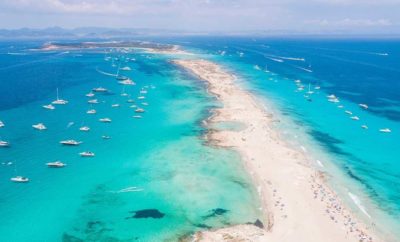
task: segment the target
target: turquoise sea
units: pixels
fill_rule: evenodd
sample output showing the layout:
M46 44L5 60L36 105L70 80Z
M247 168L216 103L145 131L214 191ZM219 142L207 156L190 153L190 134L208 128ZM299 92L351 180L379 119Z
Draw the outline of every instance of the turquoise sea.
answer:
M0 131L0 140L10 141L11 148L0 148L0 234L3 241L172 241L200 229L254 221L260 218L256 194L236 152L207 146L202 137L206 131L201 122L210 115L209 111L220 104L206 92L204 83L171 64L168 59L182 57L151 54L134 51L122 54L115 51L106 55L103 49L91 50L42 52L29 50L41 46L45 41L0 42L0 119L5 125ZM242 86L252 92L262 101L275 108L276 115L285 121L277 127L293 147L306 152L317 168L329 173L329 181L349 204L367 221L374 221L383 232L400 236L400 152L399 148L400 128L400 42L396 40L358 40L280 39L188 37L151 39L156 42L178 44L204 58L215 61L234 73ZM120 71L135 81L137 85L124 88L112 77L99 72L116 73L119 64L130 67L132 71ZM86 94L93 88L101 86L110 89L108 94L96 94L99 104L88 105ZM61 98L70 101L66 106L56 106L55 111L41 108L55 99L57 87ZM134 99L136 105L145 109L141 119L132 118L136 114L127 99ZM58 142L65 139L75 139L84 143L77 147L63 147ZM60 169L46 168L45 163L56 160L67 162L67 167ZM10 178L17 175L27 176L31 180L26 184L11 183ZM79 157L78 152L91 150L97 155L92 158ZM46 131L34 130L31 126L42 121L47 127ZM340 103L329 102L327 96L333 94L339 99ZM111 117L112 123L99 123L98 118ZM98 110L96 115L85 114L90 107ZM84 124L92 129L86 133L78 130ZM145 99L137 99L143 87L146 91ZM390 128L391 133L379 132L383 128ZM368 109L360 108L359 103L368 104ZM102 135L111 136L109 140L101 139ZM116 103L121 104L117 109L110 106ZM121 96L122 91L128 93L129 97ZM350 119L356 115L360 120ZM303 84L304 90L297 89Z

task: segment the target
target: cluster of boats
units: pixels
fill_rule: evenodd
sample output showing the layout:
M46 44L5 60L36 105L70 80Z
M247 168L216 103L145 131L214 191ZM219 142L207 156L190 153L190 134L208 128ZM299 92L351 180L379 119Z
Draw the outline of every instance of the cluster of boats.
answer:
M327 101L333 103L338 104L337 106L339 108L345 108L343 107L345 106L339 104L340 103L340 102L339 98L335 95L333 94L329 94L331 95L327 95ZM308 87L308 91L304 94L304 98L308 101L312 101L311 96L315 92L311 89L311 85L309 82ZM294 81L297 87L296 92L301 92L305 90L305 86L302 84L301 80L296 80ZM353 114L350 110L346 110L344 112L349 115L352 120L358 121L361 119L357 116ZM380 131L379 132L385 133L389 133L392 131L388 128L382 128L378 130ZM369 108L367 104L362 103L358 105L361 109L366 110ZM367 129L368 129L368 125L364 124L360 126L362 127L360 128ZM314 90L320 90L321 86L316 86L315 85Z
M84 95L90 99L86 101L92 106L101 103L95 96L102 93L106 94L110 91L103 87L95 87L90 92ZM119 70L126 71L131 71L131 68L127 66L123 67L118 66L117 73L115 76L118 84L125 86L132 86L137 84L127 77L119 74ZM68 101L61 98L60 99L58 87L56 91L57 94L56 99L50 103L42 106L44 109L51 110L55 110L57 105L67 105ZM130 98L125 101L132 104L129 108L134 108L134 112L138 114L132 117L134 118L142 118L140 114L145 112L145 109L137 106L135 100ZM64 146L78 146L84 142L71 139L59 141L59 143ZM46 166L50 168L63 168L68 165L58 160L57 161L45 163ZM140 89L140 93L136 100L144 100L149 88L154 88L154 86L145 86ZM12 182L23 183L29 182L29 178L21 176L15 176L10 179ZM44 123L32 124L32 128L39 131L44 131L48 129ZM79 153L79 156L87 158L95 157L95 153L90 151L84 151ZM98 119L99 122L106 123L110 123L113 121L108 117L103 117ZM84 125L78 129L83 132L89 132L91 127ZM6 141L0 140L0 147L9 147L10 143ZM85 112L90 115L93 115L97 113L96 109L92 108ZM121 94L122 97L130 97L130 95L125 92L123 87ZM121 106L118 102L111 105L112 108L117 108ZM105 57L105 61L114 60L118 60L118 58ZM106 140L112 137L103 134L102 139ZM4 123L0 120L0 128L6 127ZM142 106L147 106L148 102L142 102ZM68 127L73 125L73 123L68 125ZM114 62L112 66L115 66Z

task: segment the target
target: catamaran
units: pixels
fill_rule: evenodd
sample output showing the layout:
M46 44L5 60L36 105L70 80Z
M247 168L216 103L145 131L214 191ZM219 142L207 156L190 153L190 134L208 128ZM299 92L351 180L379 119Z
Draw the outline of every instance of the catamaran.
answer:
M57 87L56 91L57 89L57 98L56 100L52 102L52 104L59 105L64 105L68 103L68 101L64 100L59 98L59 92Z
M66 164L61 162L62 161L54 161L56 162L51 162L45 164L50 168L62 168L66 166Z
M94 153L89 151L84 151L86 152L82 152L78 154L82 157L93 157L96 155Z
M43 123L40 123L32 125L33 128L39 130L46 130L47 128Z
M60 144L70 146L77 146L81 144L83 142L79 142L75 140L63 140L65 141L60 141Z

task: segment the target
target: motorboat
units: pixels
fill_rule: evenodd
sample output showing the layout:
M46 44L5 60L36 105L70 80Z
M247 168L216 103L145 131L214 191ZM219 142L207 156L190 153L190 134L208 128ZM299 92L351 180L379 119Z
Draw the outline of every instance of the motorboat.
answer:
M6 141L0 140L0 147L9 147L10 145L10 143Z
M47 104L49 105L43 105L42 107L46 109L53 110L56 108L51 104Z
M82 152L78 154L82 157L93 157L96 155L94 153L89 151L84 151L86 152Z
M107 92L108 90L107 89L102 87L100 87L92 89L93 92Z
M113 121L109 118L100 118L99 120L100 122L109 123Z
M25 183L29 182L29 178L21 176L15 176L17 177L12 177L10 180L13 182L21 183Z
M134 111L137 113L144 113L145 111L145 110L141 108L138 108Z
M60 141L60 144L70 146L77 146L83 142L79 142L75 140L63 140L65 141Z
M385 133L391 133L391 130L388 128L382 128L384 129L380 129L379 131Z
M5 125L1 120L0 123L0 128L3 128Z
M96 95L92 92L90 92L84 96L88 97L93 97Z
M120 68L120 70L127 71L131 71L131 68L129 66L125 66L125 67Z
M98 112L94 109L91 109L86 112L88 114L95 114Z
M364 129L368 129L368 126L366 125L362 125L360 126Z
M62 161L54 161L56 162L51 162L45 164L50 168L62 168L66 166L66 164L61 162Z
M138 96L138 99L145 99L145 96Z
M127 102L128 103L134 103L136 101L132 99L128 99Z
M46 130L47 128L43 123L40 123L32 125L33 128L39 130Z
M90 131L90 127L86 126L83 126L78 129L81 131L87 132Z
M93 104L97 104L100 102L96 99L92 99L87 101L89 102L87 103Z
M102 139L111 139L111 137L106 135L104 135L103 134Z
M352 115L352 112L347 110L346 109L345 113L351 115Z
M368 109L368 105L364 104L359 104L360 107L364 109Z
M141 119L143 117L140 115L135 115L131 117L133 117L133 118L137 119Z
M130 79L125 79L127 80L118 81L119 84L124 85L133 85L137 84Z
M111 107L115 108L120 107L120 104L112 104Z
M359 120L359 117L357 116L356 116L349 117L353 120Z

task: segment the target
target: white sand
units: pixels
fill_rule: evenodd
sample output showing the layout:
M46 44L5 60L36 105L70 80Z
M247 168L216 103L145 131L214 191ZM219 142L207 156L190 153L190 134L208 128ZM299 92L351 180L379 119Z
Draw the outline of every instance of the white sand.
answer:
M231 121L243 123L247 128L240 130L231 130L213 131L207 137L211 143L224 147L232 147L240 153L246 168L253 178L262 201L262 211L260 217L263 217L264 230L252 225L239 225L214 231L205 231L197 233L193 236L193 241L331 241L379 241L370 228L358 220L343 204L337 196L325 183L323 175L315 170L303 154L289 147L273 127L273 122L277 121L266 109L257 103L254 96L244 90L235 83L235 77L221 69L217 64L203 60L176 60L174 63L190 71L203 80L207 81L210 93L215 95L224 106L216 110L216 115L210 118L209 123Z

